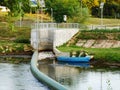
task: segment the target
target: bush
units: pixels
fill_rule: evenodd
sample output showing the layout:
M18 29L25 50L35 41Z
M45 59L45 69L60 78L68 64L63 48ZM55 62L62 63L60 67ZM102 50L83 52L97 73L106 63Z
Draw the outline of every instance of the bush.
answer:
M81 32L79 36L76 38L83 39L87 39L85 40L92 39L107 39L107 38L103 32Z
M22 37L20 37L15 40L13 41L16 43L30 43L30 40L26 38Z
M85 40L92 39L96 39L94 40L100 39L104 40L105 39L111 39L107 36L112 36L114 40L120 40L120 30L112 29L114 30L99 30L95 29L97 30L88 30L90 31L86 30L81 31L81 33L75 38L80 39L87 39Z

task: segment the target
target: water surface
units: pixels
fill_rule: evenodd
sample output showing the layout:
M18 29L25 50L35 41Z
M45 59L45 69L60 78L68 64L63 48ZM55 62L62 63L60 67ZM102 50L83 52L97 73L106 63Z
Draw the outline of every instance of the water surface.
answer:
M28 64L16 64L4 63L0 63L0 90L48 90L48 88L36 80L31 73L30 69L30 65Z
M69 90L120 90L120 85L119 87L120 81L120 70L116 70L114 71L110 69L109 70L103 69L90 69L89 66L91 65L81 63L81 66L80 63L75 65L74 63L72 66L71 62L69 65L69 63L63 64L49 61L49 63L47 62L42 62L44 61L40 62L39 63L39 67L40 71L41 71L55 80L69 88Z

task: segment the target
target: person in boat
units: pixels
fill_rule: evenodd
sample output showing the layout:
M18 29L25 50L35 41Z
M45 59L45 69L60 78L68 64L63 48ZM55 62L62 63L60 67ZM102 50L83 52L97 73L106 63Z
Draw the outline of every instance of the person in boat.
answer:
M87 57L87 56L91 58L92 59L95 57L92 55L88 55L88 53L87 52L83 50L84 51L80 51L79 57Z
M83 50L81 51L80 52L79 57L84 57L89 56L88 53Z
M72 57L76 57L76 53L77 54L74 50L72 53Z

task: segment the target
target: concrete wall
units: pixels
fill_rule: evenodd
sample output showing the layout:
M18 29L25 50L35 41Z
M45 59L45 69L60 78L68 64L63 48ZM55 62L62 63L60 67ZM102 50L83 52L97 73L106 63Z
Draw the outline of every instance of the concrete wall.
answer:
M57 29L59 30L54 30L54 41L53 39L54 42L53 43L54 47L62 45L72 38L79 30L80 29Z
M73 37L79 30L80 29L71 28L67 29L61 28L60 29L52 30L42 30L32 29L31 32L31 44L34 49L40 48L39 49L39 50L43 50L50 49L50 50L57 46L63 45L65 43Z
M52 33L55 33L51 30L42 30L32 29L31 32L31 44L34 49L38 49L37 48L40 50L45 50L48 49L46 50L51 49L49 50L53 49L53 38L54 34Z

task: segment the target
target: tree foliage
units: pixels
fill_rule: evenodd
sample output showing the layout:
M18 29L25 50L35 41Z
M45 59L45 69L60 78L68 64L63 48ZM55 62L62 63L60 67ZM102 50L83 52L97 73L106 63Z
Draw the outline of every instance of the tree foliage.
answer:
M103 11L104 17L113 17L120 18L120 0L45 0L47 11L50 15L51 13L51 7L53 10L53 16L55 21L59 22L63 22L63 15L67 15L68 19L73 20L71 19L75 19L73 21L77 22L81 22L83 20L88 16L88 12L92 14L93 16L100 17L100 11L101 11L100 7L100 3L102 2L106 3L104 5L104 13ZM14 16L18 16L22 11L22 13L24 12L28 12L30 11L29 0L0 0L0 5L5 6L10 9L9 15ZM20 1L22 4L21 8L20 6ZM82 10L81 8L82 6Z
M48 10L47 9L48 13L51 13L51 9L50 11L51 7L53 10L53 15L54 19L58 22L63 22L63 15L67 15L68 18L71 18L79 15L80 11L80 4L78 0L46 0L46 8L47 6Z
M99 1L99 6L93 6L91 9L92 15L99 17L100 17L100 11L101 11L100 7L100 3L103 2L104 2L104 4L103 11L104 9L103 13L104 17L109 17L110 18L111 17L120 18L120 0L99 0L98 3Z
M6 7L10 9L9 15L14 16L18 16L21 11L24 12L28 12L29 10L29 0L1 0L0 5L6 6ZM21 7L20 5L21 2Z
M82 0L82 1L84 7L88 7L90 10L92 7L99 6L99 0Z

